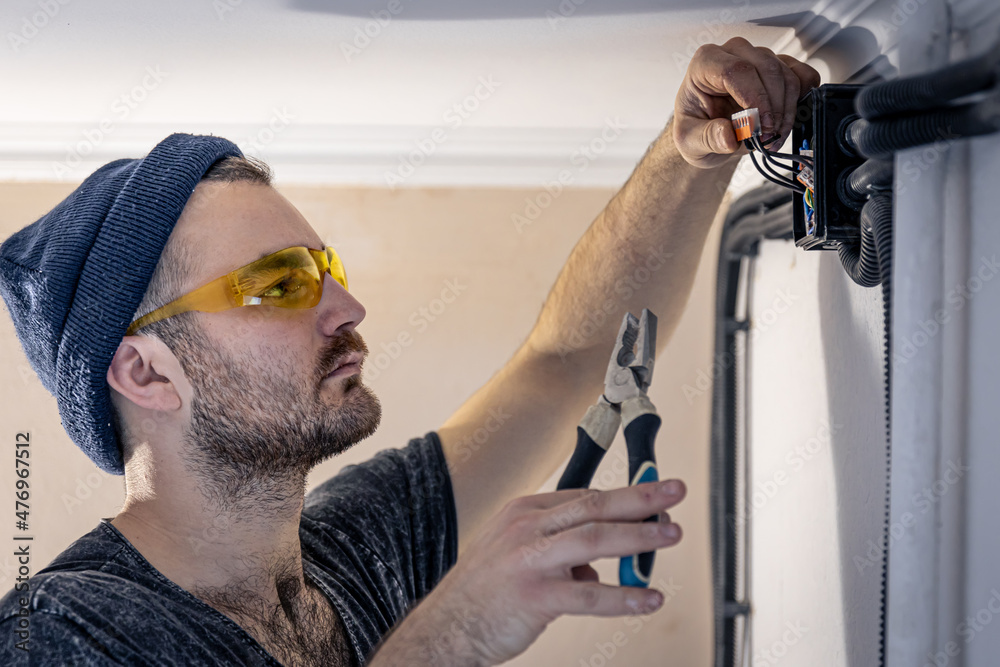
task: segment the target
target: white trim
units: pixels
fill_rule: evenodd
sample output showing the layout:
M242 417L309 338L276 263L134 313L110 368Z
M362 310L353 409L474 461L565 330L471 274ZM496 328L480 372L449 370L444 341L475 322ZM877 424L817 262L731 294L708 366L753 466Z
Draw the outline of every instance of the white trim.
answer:
M610 118L601 126L590 128L557 128L374 126L287 125L274 132L265 127L246 125L137 124L119 125L103 136L99 128L67 124L0 125L0 180L27 181L80 181L98 167L117 158L142 156L159 141L174 131L213 134L231 139L247 153L264 158L274 169L278 183L292 183L389 187L388 172L400 173L401 164L424 162L395 187L461 186L538 187L556 180L564 170L569 187L621 187L662 128L632 128ZM593 146L588 156L584 149L589 145Z

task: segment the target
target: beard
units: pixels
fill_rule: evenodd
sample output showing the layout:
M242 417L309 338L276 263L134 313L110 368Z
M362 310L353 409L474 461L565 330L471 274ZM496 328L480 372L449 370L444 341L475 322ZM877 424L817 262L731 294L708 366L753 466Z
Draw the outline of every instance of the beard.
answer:
M288 363L278 367L256 363L253 357L233 358L193 326L178 341L178 357L194 389L191 405L191 424L184 437L185 464L200 481L208 499L225 508L267 498L268 503L301 499L307 473L323 461L342 452L372 434L380 423L381 407L376 395L362 383L360 374L325 381L341 383L340 403L335 404L324 394L323 378L351 351L367 355L368 350L361 336L350 330L332 340L304 380ZM267 352L257 358L273 356Z

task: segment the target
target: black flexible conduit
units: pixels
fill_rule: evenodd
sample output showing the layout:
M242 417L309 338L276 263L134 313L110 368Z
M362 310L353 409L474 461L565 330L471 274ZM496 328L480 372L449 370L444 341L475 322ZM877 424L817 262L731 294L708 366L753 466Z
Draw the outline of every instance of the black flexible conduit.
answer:
M893 175L893 162L889 160L869 159L859 167L851 171L847 178L847 189L845 193L848 197L862 203L866 201L870 195L880 192L891 192Z
M880 256L891 256L891 245L880 251L874 229L875 224L891 224L891 198L883 195L877 201L888 201L888 218L879 217L876 221L876 211L869 196L892 187L893 167L892 162L880 160L868 160L848 175L846 195L855 200L866 202L862 208L860 218L861 243L840 245L838 253L845 270L854 282L864 287L873 287L881 284L883 273L880 268ZM883 236L883 243L887 240L891 244L891 233ZM881 216L883 204L879 203L877 210Z
M879 285L881 281L881 273L879 265L879 255L876 249L874 236L870 216L865 216L868 210L868 204L862 209L861 222L861 240L859 245L842 244L839 249L839 256L846 271L853 281L864 287L873 287Z
M738 596L737 579L740 565L737 561L737 435L738 431L736 354L737 348L736 333L748 329L748 322L736 318L741 263L744 258L755 255L760 240L764 238L790 238L792 230L792 213L787 190L781 186L766 185L748 193L732 204L723 223L717 268L714 358L712 401L711 457L711 525L714 631L714 664L718 667L731 667L738 656L736 619L749 613L749 601Z
M897 114L940 106L943 102L966 96L996 86L1000 64L1000 42L993 49L977 57L966 60L927 74L872 85L861 90L855 102L855 109L864 118L871 120Z
M890 157L894 152L940 141L949 142L959 138L986 135L1000 130L1000 105L991 100L913 115L899 116L878 120L867 120L863 118L850 124L846 140L860 154L871 157Z

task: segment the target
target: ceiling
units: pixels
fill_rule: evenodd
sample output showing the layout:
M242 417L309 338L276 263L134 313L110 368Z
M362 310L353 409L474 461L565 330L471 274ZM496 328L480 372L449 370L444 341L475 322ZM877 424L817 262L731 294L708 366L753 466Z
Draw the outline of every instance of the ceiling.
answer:
M175 0L169 3L52 0L48 16L37 0L6 0L0 7L5 42L0 49L0 73L7 93L0 109L0 180L78 180L111 158L141 155L173 130L219 134L270 160L283 181L395 185L387 173L413 171L400 184L537 184L555 175L578 147L597 139L609 124L622 129L578 176L577 185L620 183L668 119L687 62L698 45L741 35L762 46L788 40L794 18L814 4L813 0L761 3L737 0L663 2L655 0L572 0L485 2L390 0L363 2L308 0Z

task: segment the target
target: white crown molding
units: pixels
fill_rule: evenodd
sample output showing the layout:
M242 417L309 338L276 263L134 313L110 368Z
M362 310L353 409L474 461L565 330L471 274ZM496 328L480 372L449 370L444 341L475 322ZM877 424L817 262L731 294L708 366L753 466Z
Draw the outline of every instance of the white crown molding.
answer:
M389 187L442 187L459 186L538 187L561 178L569 187L616 187L623 184L661 128L631 128L613 117L594 128L425 127L413 126L341 126L282 124L277 113L269 126L206 124L120 124L103 133L101 127L72 124L0 124L0 181L81 181L98 167L114 159L141 156L174 131L224 136L238 144L245 153L263 158L272 164L278 183Z

